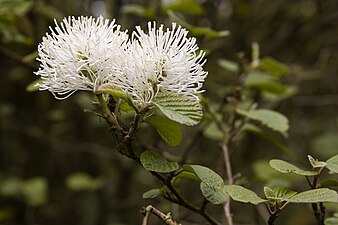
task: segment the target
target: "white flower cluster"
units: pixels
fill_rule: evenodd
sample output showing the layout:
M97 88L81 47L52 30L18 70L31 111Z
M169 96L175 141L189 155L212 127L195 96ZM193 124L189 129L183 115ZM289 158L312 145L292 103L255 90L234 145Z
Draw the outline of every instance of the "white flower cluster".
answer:
M157 28L155 22L148 22L148 33L146 33L138 26L129 39L126 32L120 31L120 26L102 17L97 18L87 17L67 17L59 25L55 21L56 27L44 37L38 48L40 67L36 74L41 76L42 82L39 86L40 90L47 90L53 93L57 99L64 99L78 90L85 90L97 93L102 86L110 85L121 89L131 97L135 104L140 105L151 103L153 98L161 91L165 91L190 97L196 97L196 93L200 92L207 73L202 69L205 62L203 51L199 51L195 38L187 36L189 31L173 23L171 29L161 26Z

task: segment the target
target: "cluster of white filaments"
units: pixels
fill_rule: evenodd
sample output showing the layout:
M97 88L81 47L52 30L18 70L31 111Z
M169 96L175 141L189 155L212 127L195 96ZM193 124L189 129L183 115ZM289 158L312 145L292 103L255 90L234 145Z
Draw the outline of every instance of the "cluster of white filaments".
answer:
M198 47L196 43L196 39L187 37L188 31L173 23L171 29L164 30L163 24L157 30L155 22L149 22L148 27L149 33L147 34L138 26L132 36L132 39L128 49L128 55L127 66L123 67L123 75L120 79L124 89L133 95L136 101L147 103L151 102L158 92L165 91L180 94L187 96L196 96L195 94L201 92L202 85L207 74L202 67L205 63L204 54L201 50L197 55Z
M56 27L51 30L51 34L46 34L38 48L39 57L37 60L41 62L40 69L35 73L42 78L43 82L40 86L40 90L48 90L54 94L56 98L61 99L67 98L69 95L78 90L96 91L101 84L112 82L118 75L122 56L128 37L126 33L120 31L120 26L115 24L115 21L110 22L102 17L96 18L81 17L77 18L71 17L67 17L58 25L55 21Z
M199 51L195 38L188 37L188 31L173 22L171 30L169 28L165 30L162 24L158 29L155 22L148 22L148 33L146 33L138 26L129 41L126 32L120 31L120 26L101 17L95 18L81 17L77 18L71 17L64 20L59 26L56 22L55 30L51 29L51 35L47 34L38 48L39 56L38 60L42 63L36 74L42 77L43 82L40 86L40 90L48 90L60 99L65 98L77 90L85 90L95 92L104 84L110 84L123 90L130 96L135 104L140 105L151 103L154 97L160 92L168 92L189 97L196 97L196 93L200 93L202 86L207 74L203 69L205 61L203 51Z

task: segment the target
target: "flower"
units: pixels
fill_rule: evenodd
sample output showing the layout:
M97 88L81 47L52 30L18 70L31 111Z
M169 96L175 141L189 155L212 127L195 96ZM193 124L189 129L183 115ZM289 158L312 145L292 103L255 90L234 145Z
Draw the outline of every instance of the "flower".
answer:
M36 59L41 62L39 70L35 74L41 76L42 82L39 86L39 90L47 90L53 93L57 99L64 99L73 93L78 90L83 90L95 92L102 85L113 81L119 75L121 60L124 56L124 49L128 40L128 35L124 32L120 32L120 26L115 24L115 19L111 22L101 16L97 18L87 17L82 16L77 18L73 17L64 18L60 25L55 21L55 29L50 28L51 34L47 33L38 47L38 51L39 57Z
M133 97L133 101L142 105L151 103L155 96L160 92L169 92L187 97L199 98L195 94L202 92L201 88L208 73L203 70L203 66L206 60L204 58L205 53L202 50L197 53L199 48L196 43L196 39L192 37L188 37L188 31L172 22L171 31L168 27L165 31L163 25L156 29L156 22L148 22L148 35L138 26L133 34L127 50L128 57L125 59L124 66L120 69L124 72L118 79L119 85L129 93Z

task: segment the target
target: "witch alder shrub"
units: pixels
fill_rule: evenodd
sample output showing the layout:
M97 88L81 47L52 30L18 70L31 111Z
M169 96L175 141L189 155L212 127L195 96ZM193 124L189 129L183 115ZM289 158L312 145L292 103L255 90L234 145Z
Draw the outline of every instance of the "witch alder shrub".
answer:
M306 177L312 190L297 192L284 187L264 187L265 198L259 197L256 193L238 184L232 172L229 145L239 133L248 132L259 134L282 150L287 150L278 140L266 135L260 126L264 126L285 136L289 127L287 117L273 110L258 108L253 100L249 101L250 97L245 95L243 90L257 89L261 91L268 91L282 95L284 88L275 77L287 72L285 66L270 58L259 59L258 44L253 45L252 63L247 63L242 60L239 64L220 58L219 65L237 76L233 93L226 96L217 109L214 103L202 97L202 87L208 73L203 68L206 61L204 51L199 49L195 37L189 37L186 29L174 23L168 28L149 21L146 32L138 25L130 36L127 31L122 31L120 25L101 17L82 17L67 17L48 32L38 47L38 60L41 66L35 74L40 77L36 84L40 91L49 90L59 101L67 98L77 91L87 91L98 99L93 103L100 105L101 112L94 114L105 118L112 132L118 152L140 164L148 171L162 182L163 186L143 193L143 198L152 198L161 197L200 215L210 224L221 224L206 212L207 203L224 205L224 216L219 216L218 220L223 217L227 224L233 225L230 200L254 204L266 204L270 215L267 219L267 224L274 224L278 215L289 203L311 203L318 224L324 224L325 216L324 202L337 202L338 194L320 182L319 177L325 168L333 173L337 173L338 157L334 157L323 163L309 156L312 167L311 171L302 170L292 164L279 160L270 161L271 167L283 173L295 173ZM202 109L203 105L207 115L203 121L202 131L220 142L226 169L226 179L208 167L194 164L185 164L169 161L159 152L146 150L139 154L134 151L141 144L134 141L138 128L144 122L154 127L165 142L171 146L178 146L183 138L180 124L191 126L199 124L203 117ZM179 191L178 184L181 179L198 180L204 201L201 205L195 205L187 200ZM166 224L177 224L170 214L165 214L153 206L143 207L143 224L147 224L148 215L152 213ZM121 115L126 112L133 114L134 120L128 126ZM225 101L231 109L224 110ZM332 182L325 183L329 186L336 183Z

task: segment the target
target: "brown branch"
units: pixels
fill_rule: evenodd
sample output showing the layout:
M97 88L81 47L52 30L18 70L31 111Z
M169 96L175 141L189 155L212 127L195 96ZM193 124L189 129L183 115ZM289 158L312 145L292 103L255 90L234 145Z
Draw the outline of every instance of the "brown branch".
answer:
M151 205L150 205L146 207L143 207L141 210L141 212L144 216L143 220L142 225L147 225L147 222L149 214L151 213L157 217L165 223L165 224L170 225L182 225L176 222L172 219L171 213L165 214Z

